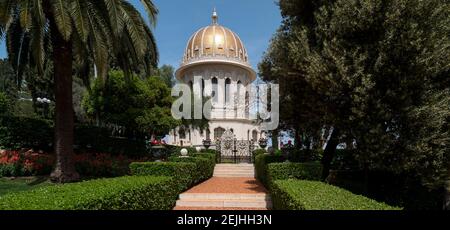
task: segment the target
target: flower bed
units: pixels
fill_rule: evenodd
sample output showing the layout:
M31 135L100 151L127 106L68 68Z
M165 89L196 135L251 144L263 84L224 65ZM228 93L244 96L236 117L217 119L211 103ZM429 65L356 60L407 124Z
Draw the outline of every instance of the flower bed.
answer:
M0 176L9 176L13 177L24 176L30 176L49 175L55 162L55 156L50 154L33 152L33 151L22 152L16 151L6 151L4 150L0 152ZM128 167L131 162L137 160L133 160L121 155L113 156L111 154L101 153L86 153L82 154L75 154L74 159L75 165L77 172L84 176L102 177L119 176L126 175L129 171Z

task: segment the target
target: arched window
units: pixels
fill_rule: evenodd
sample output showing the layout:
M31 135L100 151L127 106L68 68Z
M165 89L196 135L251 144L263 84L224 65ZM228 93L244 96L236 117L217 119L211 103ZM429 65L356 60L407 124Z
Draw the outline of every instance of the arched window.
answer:
M234 129L230 129L231 132L234 133Z
M218 93L217 95L218 89L218 80L215 76L213 79L212 77L212 97L214 102L218 102Z
M225 103L230 103L231 97L230 99L231 95L231 79L227 78L225 82Z
M247 135L247 140L250 140L250 130L248 130Z
M258 141L258 133L255 129L252 133L252 140L254 141Z
M226 130L220 127L215 129L214 130L214 139L219 139L221 138L225 131Z

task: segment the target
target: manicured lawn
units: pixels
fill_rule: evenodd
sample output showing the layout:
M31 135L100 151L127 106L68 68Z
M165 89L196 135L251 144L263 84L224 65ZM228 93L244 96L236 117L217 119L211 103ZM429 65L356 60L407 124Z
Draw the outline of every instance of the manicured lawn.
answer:
M26 191L45 186L47 186L51 185L51 183L48 179L47 177L28 177L24 178L0 178L0 196L4 195L8 193L20 192L21 191Z

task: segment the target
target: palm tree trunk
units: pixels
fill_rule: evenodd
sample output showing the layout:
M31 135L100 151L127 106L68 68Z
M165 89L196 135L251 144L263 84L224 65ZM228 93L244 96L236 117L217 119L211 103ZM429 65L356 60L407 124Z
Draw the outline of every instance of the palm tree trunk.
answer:
M52 34L53 47L54 69L55 95L56 102L55 135L55 143L56 165L51 175L51 181L59 183L65 183L79 180L79 174L76 172L73 159L74 117L72 93L72 43L64 40L62 36L59 32L54 22L50 22Z

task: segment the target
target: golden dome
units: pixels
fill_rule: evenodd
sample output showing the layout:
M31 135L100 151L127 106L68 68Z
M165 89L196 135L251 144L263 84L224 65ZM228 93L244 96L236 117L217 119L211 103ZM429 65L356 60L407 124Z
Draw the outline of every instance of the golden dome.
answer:
M190 38L185 49L180 69L184 69L183 67L199 64L199 63L212 62L217 63L224 62L242 66L246 68L246 69L251 68L248 57L247 51L242 41L236 33L225 27L218 24L218 16L215 9L212 16L212 24L202 28L195 32Z

